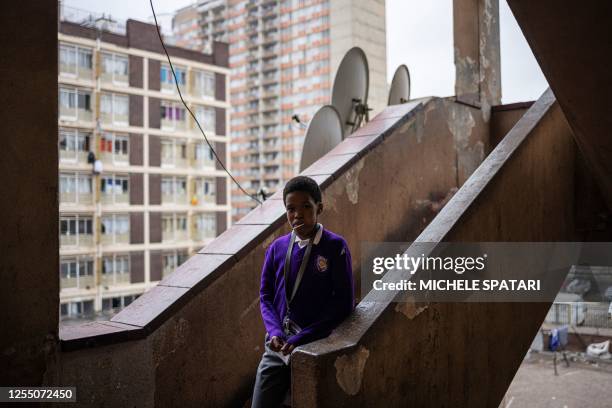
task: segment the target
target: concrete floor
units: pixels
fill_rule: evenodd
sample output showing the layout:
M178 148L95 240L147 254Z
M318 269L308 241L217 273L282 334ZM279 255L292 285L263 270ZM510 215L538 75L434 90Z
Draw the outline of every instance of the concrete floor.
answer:
M601 363L594 365L583 362L570 362L570 368L566 367L562 359L558 363L558 376L554 375L553 361L551 357L535 354L523 362L509 388L500 408L521 408L525 407L550 408L612 408L612 364Z

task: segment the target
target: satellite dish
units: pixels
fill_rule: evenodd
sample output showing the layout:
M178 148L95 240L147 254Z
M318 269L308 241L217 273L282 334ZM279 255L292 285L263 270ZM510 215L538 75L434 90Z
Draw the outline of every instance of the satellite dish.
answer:
M310 121L305 136L302 151L300 165L300 172L302 171L320 158L341 142L343 138L343 129L339 114L335 107L331 105L325 105L318 110Z
M409 71L406 65L402 64L396 70L391 83L391 87L389 93L388 104L389 106L393 105L402 104L408 102L410 98L410 76Z
M334 82L332 90L332 104L337 110L340 116L342 126L346 135L350 134L360 127L362 120L369 121L367 102L369 85L369 71L367 59L363 50L358 47L353 47L344 56L339 66Z

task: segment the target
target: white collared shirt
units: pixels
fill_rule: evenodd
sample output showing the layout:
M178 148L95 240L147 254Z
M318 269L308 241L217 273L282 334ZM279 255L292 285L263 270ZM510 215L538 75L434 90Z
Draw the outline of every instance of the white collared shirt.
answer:
M321 238L323 230L323 228L322 224L318 223L319 228L314 238L313 242L314 246L318 244ZM308 238L304 239L299 238L299 236L296 236L296 238L295 242L298 244L299 248L303 248L307 245L309 240Z

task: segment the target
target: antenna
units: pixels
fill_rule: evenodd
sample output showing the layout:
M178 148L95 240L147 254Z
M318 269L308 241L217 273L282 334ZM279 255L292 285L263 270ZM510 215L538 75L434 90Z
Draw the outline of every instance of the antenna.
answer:
M343 138L343 128L339 113L333 105L325 105L318 110L310 121L304 139L300 164L300 172L302 171L320 158L341 142Z
M402 63L396 70L391 83L390 92L389 90L388 106L394 105L401 104L408 102L410 98L410 76L409 71L406 65Z
M341 122L345 135L351 134L360 127L363 121L369 121L369 109L367 103L369 84L369 71L367 59L363 50L358 47L353 47L344 56L339 66L334 82L332 90L332 104L337 110L340 116Z

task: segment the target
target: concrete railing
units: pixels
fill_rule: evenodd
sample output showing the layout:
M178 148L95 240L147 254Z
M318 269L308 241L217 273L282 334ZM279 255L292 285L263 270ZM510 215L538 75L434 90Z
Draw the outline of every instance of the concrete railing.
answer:
M126 406L190 406L194 405L225 406L242 405L250 396L256 368L263 350L264 329L259 313L259 279L265 249L276 238L288 232L280 191L217 238L161 282L107 322L95 322L75 327L63 327L57 383L77 385L80 400L89 405ZM345 237L352 252L357 288L359 284L360 241L399 241L415 239L449 198L483 160L487 151L489 128L480 110L446 99L429 98L388 108L302 173L313 177L323 188L324 209L321 219L323 225ZM334 337L341 344L345 344L342 338Z
M540 303L396 303L391 295L385 300L371 293L364 297L354 314L326 339L303 346L292 357L292 407L376 406L383 400L387 406L454 406L487 407L498 406L550 304ZM415 241L431 243L449 241L570 241L575 240L574 215L575 197L574 184L576 152L571 131L551 92L547 91L525 114Z

